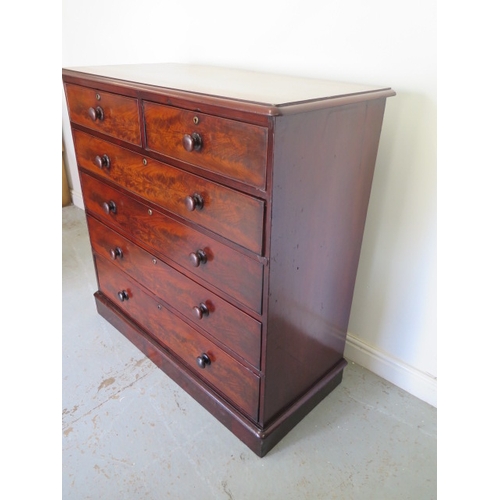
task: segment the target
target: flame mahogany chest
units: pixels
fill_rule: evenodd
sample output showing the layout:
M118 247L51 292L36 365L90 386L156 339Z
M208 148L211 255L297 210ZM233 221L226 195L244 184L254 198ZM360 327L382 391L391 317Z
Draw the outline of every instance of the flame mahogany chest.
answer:
M386 99L395 94L390 88L348 84L210 67L173 64L148 64L63 69L63 79L98 284L95 298L98 312L259 456L263 456L340 382L346 362L343 354L359 256Z

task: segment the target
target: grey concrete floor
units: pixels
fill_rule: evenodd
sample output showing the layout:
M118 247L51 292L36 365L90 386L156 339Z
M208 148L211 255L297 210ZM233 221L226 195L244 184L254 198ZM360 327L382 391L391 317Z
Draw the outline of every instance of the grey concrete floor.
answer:
M63 500L224 499L240 500L345 499L435 499L437 495L436 409L403 391L363 368L350 362L341 385L321 403L272 450L263 458L259 458L163 373L126 339L96 313L93 296L96 283L83 210L71 205L62 209L62 262L63 332L62 389L63 393L62 472L62 496Z

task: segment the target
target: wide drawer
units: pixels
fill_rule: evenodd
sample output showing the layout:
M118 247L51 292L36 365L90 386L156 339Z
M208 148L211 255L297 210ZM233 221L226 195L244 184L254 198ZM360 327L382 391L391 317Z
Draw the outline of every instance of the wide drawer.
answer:
M243 182L261 189L265 189L268 140L268 130L264 127L165 105L143 101L147 148L166 155Z
M135 153L77 130L73 130L74 141L77 159L80 166L102 177L112 181L184 218L201 225L214 232L260 255L262 250L264 215L264 202L252 197L160 162Z
M196 322L200 328L204 330L254 366L260 369L261 323L251 317L221 298L174 269L155 256L136 245L120 234L112 230L89 215L87 219L93 251L116 265L182 314Z
M262 306L262 291L263 267L261 263L165 215L138 201L85 173L80 171L80 176L86 209L104 222L130 235L163 257L171 260L260 314Z
M138 101L136 99L81 86L72 84L65 84L70 120L75 123L136 145L141 145L141 138Z
M253 419L258 420L259 377L191 327L170 311L160 302L148 294L133 280L119 271L114 264L96 256L95 259L100 291L123 310L162 344L168 350L183 360L185 364L215 388L219 392Z

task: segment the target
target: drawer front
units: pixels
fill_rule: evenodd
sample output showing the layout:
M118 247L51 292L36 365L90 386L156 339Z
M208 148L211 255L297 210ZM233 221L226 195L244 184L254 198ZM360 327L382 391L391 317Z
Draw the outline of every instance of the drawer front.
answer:
M100 291L130 316L153 336L166 348L181 359L201 378L205 380L253 419L258 419L259 377L239 363L212 342L185 323L157 300L142 290L136 282L120 272L114 264L96 256L96 265ZM196 359L204 354L211 362L201 369Z
M136 99L72 84L65 84L70 120L73 122L108 135L136 145L141 145L140 123L138 101Z
M74 141L77 159L80 166L102 177L112 181L184 218L201 225L214 232L260 255L262 250L264 215L264 202L260 200L154 160L132 152L77 130L73 130ZM195 200L202 201L196 205Z
M110 261L146 287L163 300L171 305L182 314L196 322L202 328L259 370L260 366L261 324L229 303L166 264L159 259L89 215L87 219L93 249L95 253Z
M268 139L268 132L266 128L219 117L144 101L144 112L147 148L166 155L243 182L261 189L265 189ZM201 143L196 140L198 135L201 139Z
M260 314L262 305L262 291L263 269L262 264L191 228L149 207L144 203L139 202L81 171L80 176L86 209L104 222L130 235L135 239L142 242L161 256L170 259L202 279L230 295ZM104 205L117 207L115 211L110 210L108 214Z

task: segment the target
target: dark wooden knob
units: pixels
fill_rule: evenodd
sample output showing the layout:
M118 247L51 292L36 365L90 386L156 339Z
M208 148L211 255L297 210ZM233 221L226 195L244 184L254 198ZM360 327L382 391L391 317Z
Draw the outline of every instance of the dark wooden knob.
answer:
M201 355L197 357L197 363L200 368L203 369L211 364L211 361L209 357L206 353L202 353Z
M99 156L99 155L95 157L94 162L97 166L97 167L102 169L103 168L109 169L110 167L110 158L105 154L101 156Z
M194 314L197 319L201 320L204 316L208 316L209 312L208 308L205 303L201 303L197 306L194 306L193 309Z
M185 134L182 141L184 149L189 152L195 151L199 151L201 149L202 145L202 140L201 136L197 133L192 133L194 134Z
M104 113L103 109L99 106L89 108L88 113L91 119L94 121L100 120L100 121L104 120Z
M111 257L114 261L115 260L118 258L123 258L123 251L118 247L114 248L116 249L111 249L110 252Z
M207 261L207 257L206 253L202 250L200 249L190 254L189 257L193 266L195 267L199 267L201 263L202 264L205 264Z
M111 213L116 214L117 210L117 209L116 205L114 201L110 201L108 202L104 202L102 206L106 214L110 214Z
M196 209L202 210L204 203L202 196L197 193L196 193L191 196L187 196L185 199L185 205L188 211L193 211Z
M119 291L117 294L120 301L124 302L124 301L129 299L129 296L126 290L121 290L123 291Z

